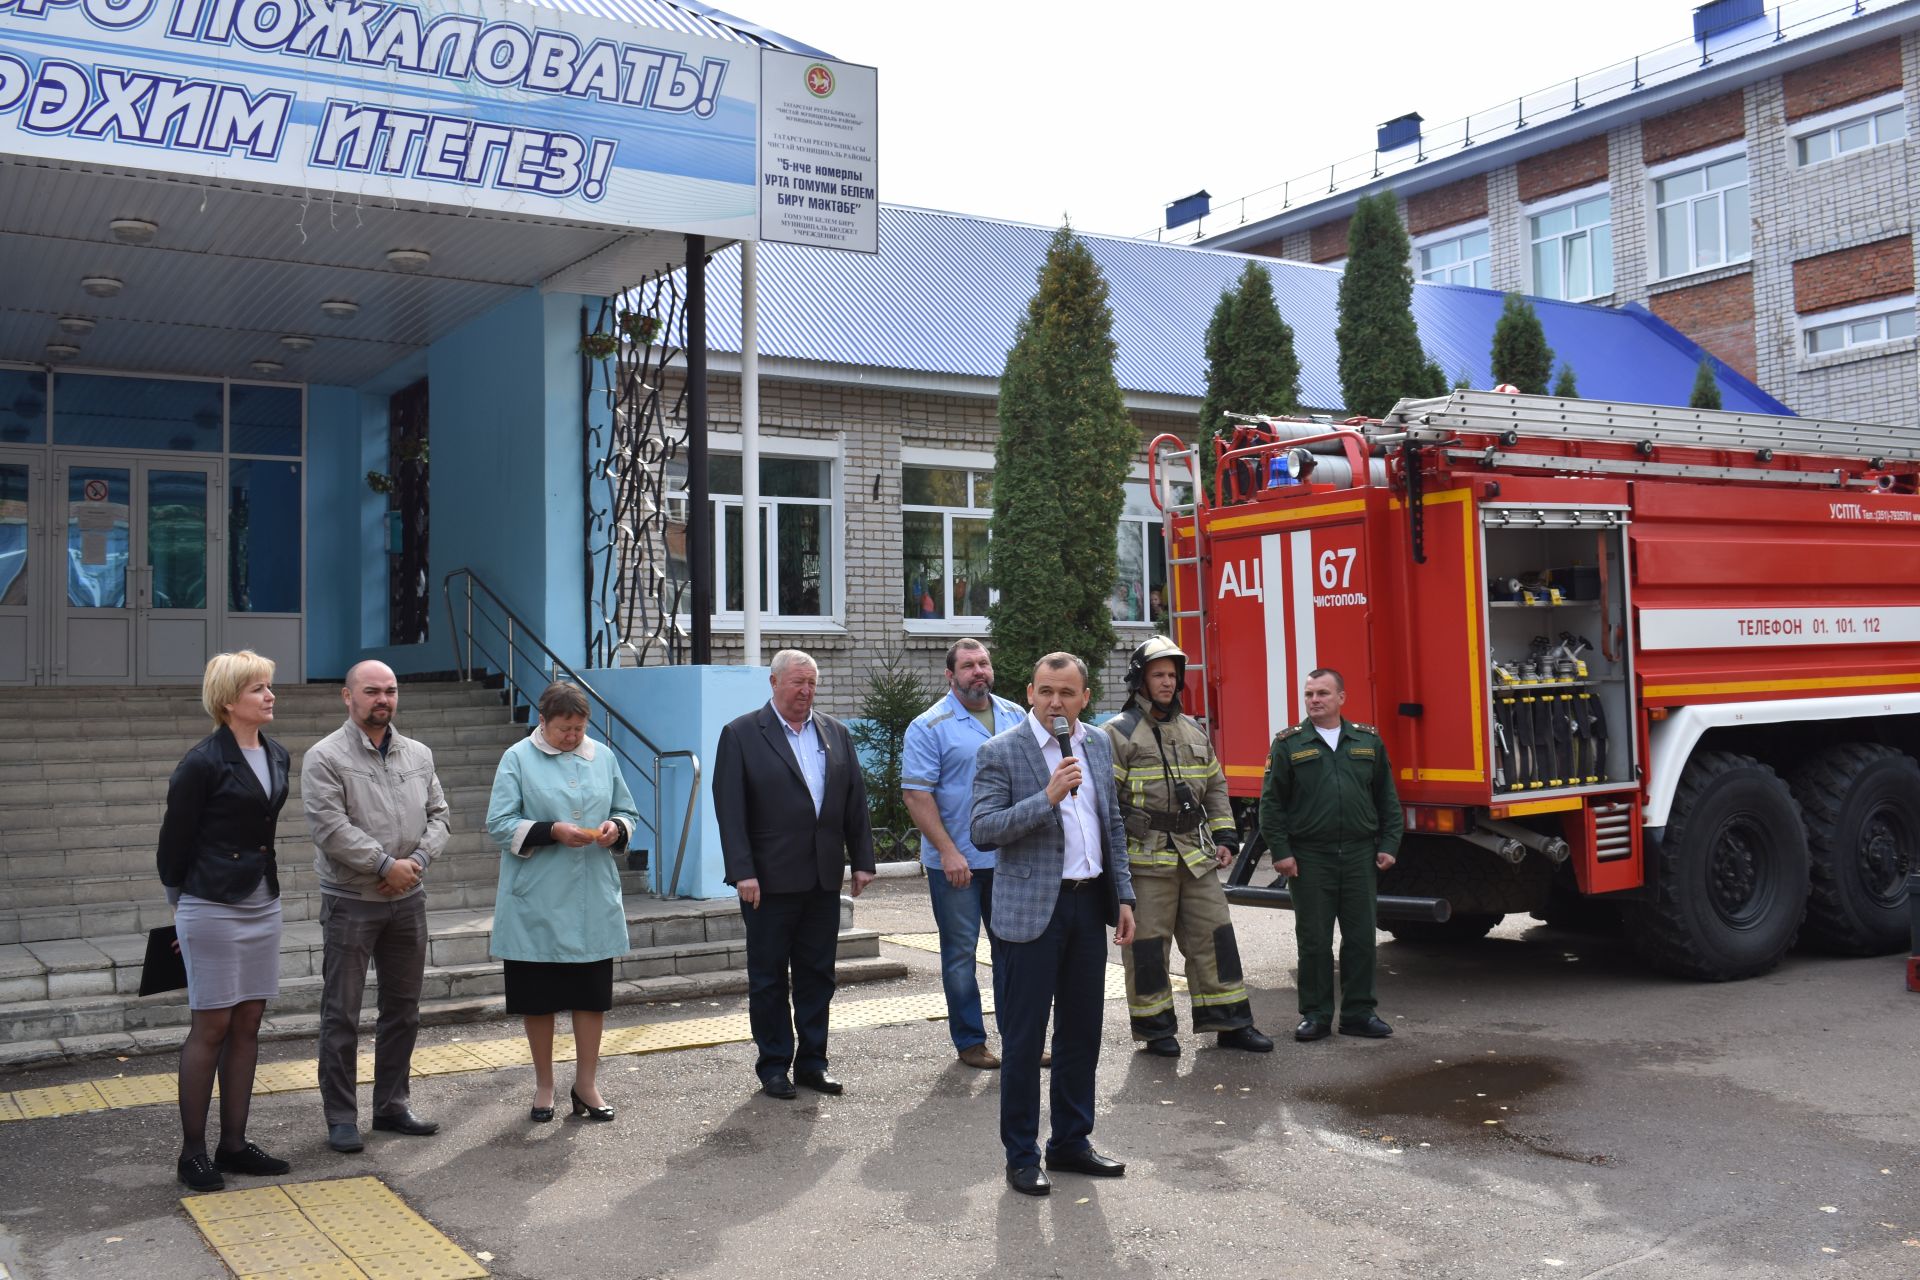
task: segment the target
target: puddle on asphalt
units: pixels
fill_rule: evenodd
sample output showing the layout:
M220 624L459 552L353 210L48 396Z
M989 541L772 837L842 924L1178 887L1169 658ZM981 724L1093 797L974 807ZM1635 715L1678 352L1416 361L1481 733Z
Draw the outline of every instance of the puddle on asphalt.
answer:
M1304 1099L1333 1106L1360 1123L1359 1136L1370 1139L1392 1138L1396 1145L1414 1146L1423 1141L1438 1145L1443 1141L1482 1140L1509 1141L1543 1156L1589 1164L1608 1164L1606 1155L1563 1150L1536 1132L1541 1116L1533 1100L1571 1078L1567 1065L1545 1057L1488 1057L1484 1059L1441 1063L1376 1079L1341 1085L1309 1086L1299 1090Z

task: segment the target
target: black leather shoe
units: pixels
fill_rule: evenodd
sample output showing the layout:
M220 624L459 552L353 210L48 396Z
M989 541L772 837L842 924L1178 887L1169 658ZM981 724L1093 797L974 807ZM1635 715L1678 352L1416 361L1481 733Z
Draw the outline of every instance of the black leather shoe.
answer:
M1049 1154L1046 1158L1046 1168L1052 1171L1076 1173L1088 1176L1115 1178L1124 1176L1126 1169L1125 1163L1105 1157L1090 1147L1084 1151L1071 1154Z
M837 1096L844 1092L844 1084L822 1071L796 1071L793 1077L794 1083L823 1094Z
M1017 1192L1024 1195L1040 1197L1050 1195L1051 1183L1045 1172L1037 1166L1008 1167L1006 1174L1008 1185Z
M278 1176L290 1172L290 1162L271 1156L251 1141L237 1151L229 1152L216 1150L214 1158L215 1167L221 1171L256 1176Z
M1393 1034L1393 1028L1387 1023L1376 1015L1370 1015L1365 1021L1352 1023L1343 1022L1339 1028L1340 1034L1370 1038L1387 1038Z
M610 1122L615 1118L615 1108L608 1106L592 1107L580 1098L576 1090L569 1089L572 1106L572 1116L577 1117L585 1117L591 1121Z
M1217 1033L1218 1047L1235 1049L1257 1053L1271 1052L1274 1047L1274 1041L1256 1028L1250 1026Z
M427 1136L437 1133L439 1123L420 1119L408 1109L395 1113L375 1116L372 1121L372 1129L393 1132L411 1136Z
M1330 1024L1309 1018L1301 1021L1295 1028L1294 1037L1296 1041L1305 1042L1317 1041L1328 1036L1331 1031Z
M189 1155L179 1157L177 1168L179 1181L195 1192L208 1192L224 1190L225 1182L212 1160L204 1154Z
M1175 1037L1167 1036L1150 1040L1143 1043L1140 1051L1146 1054L1169 1058L1178 1058L1182 1051L1180 1043Z
M529 1109L529 1118L532 1123L549 1123L554 1119L555 1109L551 1106L542 1107L534 1106Z
M355 1124L349 1123L329 1124L327 1142L329 1147L337 1152L348 1153L363 1151L363 1140Z
M791 1100L797 1097L797 1090L785 1073L775 1076L762 1081L761 1091L771 1097L782 1100Z

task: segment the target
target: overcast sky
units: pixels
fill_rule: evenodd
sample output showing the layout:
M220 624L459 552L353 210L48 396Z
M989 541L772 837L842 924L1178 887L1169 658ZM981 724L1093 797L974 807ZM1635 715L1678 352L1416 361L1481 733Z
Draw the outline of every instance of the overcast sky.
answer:
M1611 0L1606 5L1558 0L1223 0L1152 5L1074 0L933 4L920 0L722 0L719 7L855 63L879 68L881 196L886 201L1052 225L1067 215L1080 230L1140 235L1161 224L1166 203L1205 187L1216 206L1372 148L1376 124L1414 110L1435 126L1691 36L1690 0Z

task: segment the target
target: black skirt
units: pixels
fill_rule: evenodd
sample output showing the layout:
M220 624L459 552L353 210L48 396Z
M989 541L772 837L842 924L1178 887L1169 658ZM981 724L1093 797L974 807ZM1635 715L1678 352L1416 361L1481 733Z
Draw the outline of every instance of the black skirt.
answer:
M613 960L609 958L596 961L569 963L504 960L506 1014L519 1016L538 1016L570 1011L607 1012L612 1006Z

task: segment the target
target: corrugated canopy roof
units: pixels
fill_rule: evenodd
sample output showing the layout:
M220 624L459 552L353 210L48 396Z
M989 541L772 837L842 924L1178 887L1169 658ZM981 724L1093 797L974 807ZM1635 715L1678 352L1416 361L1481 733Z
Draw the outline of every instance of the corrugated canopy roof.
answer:
M1053 229L937 211L882 205L879 255L762 244L760 254L760 352L765 356L859 367L997 379L1032 294ZM1116 237L1087 236L1086 241L1108 280L1118 351L1115 373L1125 391L1196 398L1204 392L1204 333L1223 290L1234 285L1248 256ZM1614 309L1536 299L1535 305L1556 356L1572 365L1582 397L1682 406L1690 395L1702 349L1642 308ZM1338 269L1260 258L1269 269L1281 314L1294 329L1304 404L1321 410L1340 407L1335 330ZM1413 305L1423 344L1451 380L1463 372L1475 388L1491 387L1490 347L1504 295L1479 288L1416 284ZM709 275L709 344L714 350L739 350L739 253L731 248L716 257ZM1722 398L1728 410L1791 412L1743 377L1721 365Z

